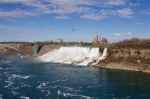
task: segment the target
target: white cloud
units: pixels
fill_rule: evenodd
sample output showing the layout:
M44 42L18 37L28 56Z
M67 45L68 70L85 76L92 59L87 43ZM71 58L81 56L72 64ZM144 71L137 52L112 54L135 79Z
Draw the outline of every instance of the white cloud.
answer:
M105 6L103 5L108 6L121 6L126 4L125 0L46 0L49 1L49 2L54 4L57 5L62 6L66 5L70 5L74 6L79 5L85 5L94 6L92 5L97 6Z
M113 34L117 36L119 36L123 34L117 33Z
M98 15L94 14L87 14L79 16L84 19L90 19L98 21L103 19L107 17L104 16L99 14Z
M0 3L23 3L23 4L36 2L38 0L0 0Z
M54 5L62 6L67 5L95 5L99 6L103 5L110 6L118 6L125 5L126 4L125 0L43 0L43 2L55 4ZM1 0L0 3L22 3L23 4L32 3L37 4L35 3L42 1L40 0Z
M118 6L125 5L126 4L125 0L107 0L105 3L105 5Z
M120 9L116 10L116 14L121 17L126 18L131 18L134 14L133 10L129 8L122 8L124 9Z
M119 36L126 35L130 35L134 33L131 32L126 32L128 33L115 33L112 35Z
M31 12L20 10L14 10L10 11L0 10L0 17L19 17L30 16L34 16L36 15Z
M96 21L104 19L110 16L119 16L123 18L129 18L133 16L134 12L132 9L128 8L121 8L124 7L126 5L126 1L124 0L42 0L44 1L40 0L1 0L0 3L10 3L14 4L15 3L22 4L27 7L30 7L31 10L30 11L24 10L22 11L21 9L19 10L14 9L9 11L4 9L2 10L0 10L0 17L7 17L30 16L34 16L44 14L51 14L55 15L55 18L58 19L68 19L71 14L77 14L80 18L85 19L87 19L96 20ZM111 9L112 7L116 7L114 6L120 6L119 8L115 9ZM18 7L17 9L19 9Z

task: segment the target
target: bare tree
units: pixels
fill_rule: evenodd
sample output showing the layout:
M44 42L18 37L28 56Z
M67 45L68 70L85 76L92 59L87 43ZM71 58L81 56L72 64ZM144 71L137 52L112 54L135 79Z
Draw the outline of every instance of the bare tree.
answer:
M101 39L100 43L101 41L100 45L101 43L101 46L106 47L108 47L109 43L107 39L104 37Z

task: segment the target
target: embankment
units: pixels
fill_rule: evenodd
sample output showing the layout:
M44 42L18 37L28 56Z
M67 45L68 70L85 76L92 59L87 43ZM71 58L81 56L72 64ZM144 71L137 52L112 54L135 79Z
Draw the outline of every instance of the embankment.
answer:
M19 55L28 56L32 56L33 54L32 45L31 44L27 44L23 46L18 48L19 49L14 49L10 47L5 46L1 46L0 44L0 54L3 53L1 54L12 55ZM16 45L17 45L17 44L16 43Z
M122 48L118 49L110 49L109 53L109 57L108 55L107 59L104 60L99 62L100 63L94 66L96 66L104 68L117 69L130 70L144 72L150 73L150 49L141 49L125 48L120 49Z

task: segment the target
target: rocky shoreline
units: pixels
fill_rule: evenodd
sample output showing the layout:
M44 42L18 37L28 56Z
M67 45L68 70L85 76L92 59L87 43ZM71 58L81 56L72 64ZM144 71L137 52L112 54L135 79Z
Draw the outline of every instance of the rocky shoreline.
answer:
M93 66L96 67L105 68L112 69L125 70L135 71L139 72L150 73L150 66L144 65L146 66L138 64L137 66L137 64L129 63L119 62L121 63L116 63L110 62L112 63L100 63L96 65Z
M124 70L128 70L141 72L150 73L150 49L143 49L127 48L129 49L125 48L123 49L119 48L121 49L110 49L109 54L109 56L104 60L99 62L99 64L93 66L104 68L115 69Z

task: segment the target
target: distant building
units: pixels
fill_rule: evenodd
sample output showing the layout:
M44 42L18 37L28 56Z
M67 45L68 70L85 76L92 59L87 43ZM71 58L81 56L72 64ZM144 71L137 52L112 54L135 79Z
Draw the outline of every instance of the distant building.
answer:
M96 44L100 43L99 42L99 38L97 34L93 39L93 43Z

